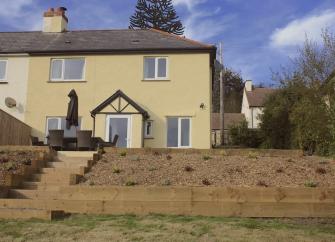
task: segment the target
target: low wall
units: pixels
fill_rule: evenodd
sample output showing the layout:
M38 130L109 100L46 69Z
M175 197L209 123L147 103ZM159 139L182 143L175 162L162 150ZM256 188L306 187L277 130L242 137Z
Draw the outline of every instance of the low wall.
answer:
M259 156L276 157L280 156L281 157L299 157L303 156L303 152L300 150L288 150L266 149L253 149L249 148L237 149L170 149L164 148L160 149L154 148L129 149L116 148L107 147L103 149L107 152L116 153L126 152L129 154L147 154L151 153L156 152L164 154L179 153L192 154L196 153L197 154L216 155L239 156L247 156L254 153Z
M335 188L324 189L306 188L230 188L208 187L105 187L68 186L70 187L62 187L55 201L53 197L48 200L35 200L35 205L32 199L32 206L41 206L46 209L61 210L71 213L106 214L132 214L143 215L152 213L174 215L190 215L240 217L335 217Z

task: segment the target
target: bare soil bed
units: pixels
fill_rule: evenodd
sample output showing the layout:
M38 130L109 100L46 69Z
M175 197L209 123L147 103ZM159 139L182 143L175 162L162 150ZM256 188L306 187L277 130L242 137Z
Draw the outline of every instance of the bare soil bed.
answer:
M82 180L81 185L123 185L127 186L140 185L148 186L155 185L159 186L164 185L222 186L235 186L252 187L256 186L273 187L335 187L335 160L319 157L305 157L301 156L291 157L284 156L280 157L266 157L253 152L247 155L233 156L214 154L186 153L179 152L163 154L165 153L155 152L136 154L128 154L125 152L107 152L103 157Z
M22 171L22 167L26 165L31 165L31 161L38 158L40 153L33 150L10 150L0 149L0 186L4 184L5 175L8 174L20 174Z

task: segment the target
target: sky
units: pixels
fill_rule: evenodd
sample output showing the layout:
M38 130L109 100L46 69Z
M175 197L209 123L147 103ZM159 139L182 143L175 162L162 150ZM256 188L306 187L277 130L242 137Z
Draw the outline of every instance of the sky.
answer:
M257 84L273 85L271 72L279 70L281 66L290 65L291 61L297 54L297 48L302 45L306 36L319 42L322 29L328 28L335 33L335 0L173 0L176 9L185 27L185 37L211 44L223 43L224 64L239 72L244 79L251 79ZM42 13L50 7L65 6L68 10L69 30L84 29L117 29L128 28L129 18L135 10L136 0L1 0L2 5L0 9L0 31L17 31L42 30Z

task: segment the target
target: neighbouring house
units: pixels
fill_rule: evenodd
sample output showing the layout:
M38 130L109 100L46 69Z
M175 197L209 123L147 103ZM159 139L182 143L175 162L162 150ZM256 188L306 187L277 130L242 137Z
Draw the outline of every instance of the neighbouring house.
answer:
M43 31L19 32L0 32L1 49L0 74L3 83L0 87L1 106L7 96L14 98L23 107L19 110L9 110L4 107L0 107L25 121L33 130L33 135L45 141L49 129L64 129L66 137L75 136L76 128L66 129L65 120L68 102L68 94L73 88L77 93L79 100L79 130L93 130L94 136L111 141L115 135L119 135L118 147L138 148L143 147L161 148L165 147L176 148L197 148L206 149L211 147L211 87L216 51L216 47L153 29L147 30L88 30L72 31L67 29L68 21L65 8L50 9L43 14Z
M239 124L244 121L245 121L245 117L243 114L239 113L225 113L224 116L224 144L227 145L230 143L230 139L229 130L231 127ZM220 139L221 141L221 135L220 137L221 131L221 127L220 123L221 123L220 113L212 113L212 142L213 146L217 146L221 144Z
M248 123L248 127L251 129L255 129L259 128L260 121L259 116L262 114L265 102L267 97L275 91L275 89L269 88L258 87L254 87L251 80L247 80L245 83L245 87L243 93L242 106L241 113L244 114L245 118Z
M24 122L26 109L27 87L28 76L29 62L29 56L25 53L19 53L7 54L3 48L3 46L7 46L12 43L13 40L9 38L0 38L0 109L4 111L18 119ZM7 32L3 34L7 36Z

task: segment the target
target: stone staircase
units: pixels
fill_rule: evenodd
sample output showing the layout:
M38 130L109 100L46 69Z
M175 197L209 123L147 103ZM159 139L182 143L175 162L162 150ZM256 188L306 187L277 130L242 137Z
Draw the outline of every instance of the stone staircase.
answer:
M62 215L62 211L51 210L42 206L29 206L29 205L33 199L36 204L49 200L54 200L58 199L61 188L77 184L79 182L79 178L85 174L90 169L93 164L93 157L96 152L67 152L58 152L53 161L47 162L45 168L41 168L40 172L32 175L29 180L25 181L19 189L13 189L9 190L8 199L1 199L0 206L0 219L28 219L30 218L45 219L49 220Z

